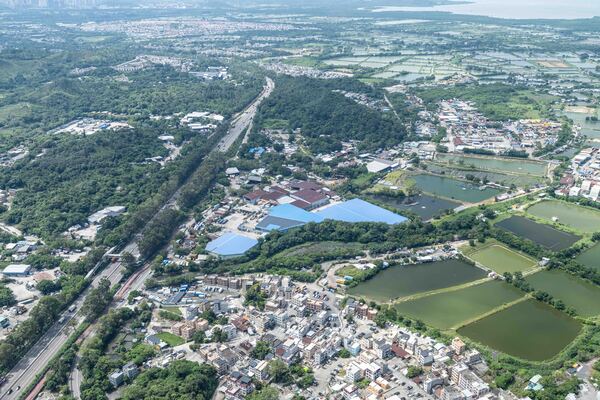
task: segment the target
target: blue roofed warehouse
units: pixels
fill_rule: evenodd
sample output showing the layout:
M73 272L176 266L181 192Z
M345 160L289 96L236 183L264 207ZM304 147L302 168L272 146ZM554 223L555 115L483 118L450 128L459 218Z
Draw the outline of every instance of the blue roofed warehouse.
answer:
M324 219L353 223L365 222L386 223L391 225L406 222L407 218L395 213L360 199L356 198L351 200L336 204L323 209L316 213Z
M207 244L205 249L211 254L223 258L228 258L240 256L258 244L257 240L249 237L233 233L234 232L228 232Z

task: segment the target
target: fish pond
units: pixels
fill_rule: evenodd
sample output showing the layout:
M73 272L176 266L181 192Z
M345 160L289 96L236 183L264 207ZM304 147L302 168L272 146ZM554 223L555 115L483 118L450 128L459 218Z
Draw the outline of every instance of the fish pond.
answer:
M474 170L467 167L461 167L456 164L439 163L435 162L426 163L427 167L427 171L434 174L442 174L448 177L463 178L467 175L471 175L483 181L493 182L507 187L513 184L518 187L533 187L541 184L545 182L545 177L530 175L503 173L494 171L482 170Z
M550 359L556 355L576 338L581 330L581 323L569 316L543 303L530 299L521 302L463 327L458 330L459 334L492 348L516 357L531 361L542 361Z
M394 299L410 296L416 294L459 285L487 277L485 271L460 260L455 259L429 263L392 267L380 272L370 280L363 282L348 290L348 294L358 298L362 297L379 302L387 302Z
M444 214L445 211L454 209L461 205L460 203L423 194L404 198L398 198L390 196L380 195L370 196L376 201L399 210L403 211L407 210L417 215L423 220L428 220L440 215Z
M524 293L512 285L497 281L492 281L472 286L462 289L427 296L399 303L395 306L399 313L422 321L431 326L444 330L458 326L489 312L502 305L510 303L523 297Z
M576 259L576 261L585 266L589 268L596 269L594 270L600 271L600 243L599 243L581 253Z
M589 119L586 117L595 116L595 114L575 112L564 112L563 115L570 119L575 123L581 126L581 134L585 135L593 139L600 139L600 121Z
M573 234L561 231L547 225L538 223L521 216L513 216L495 224L495 226L510 232L518 236L532 241L550 250L559 251L569 247L582 238Z
M550 200L552 201L543 201L535 204L527 209L527 213L551 222L556 218L558 223L565 225L576 230L588 233L598 231L600 224L600 212L593 209L566 202Z
M487 246L469 253L466 253L468 257L482 265L494 271L499 274L506 272L512 273L525 271L532 268L536 265L536 261L531 258L498 244L492 244L494 245Z
M526 174L543 177L547 174L548 163L535 161L523 159L492 157L463 155L455 154L438 154L437 160L445 162L457 164L465 166L472 166L478 169L505 172L519 174Z
M470 203L477 203L495 197L503 192L498 189L486 187L485 188L466 182L440 176L425 174L420 174L412 177L415 182L417 187L424 192L436 196L440 196L449 199Z
M548 293L556 299L562 300L566 306L574 308L579 316L590 317L600 315L600 287L593 284L582 279L564 272L556 270L551 271L542 271L529 276L526 279L532 286L536 290L540 290Z

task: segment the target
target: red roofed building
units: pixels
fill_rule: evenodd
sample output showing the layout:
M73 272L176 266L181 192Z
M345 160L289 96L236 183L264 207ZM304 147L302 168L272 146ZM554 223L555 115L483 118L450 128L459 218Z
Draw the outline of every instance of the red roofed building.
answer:
M325 195L319 192L315 191L311 189L302 189L292 194L291 197L300 200L309 204L309 208L305 208L308 210L316 208L324 205L329 202L329 198Z

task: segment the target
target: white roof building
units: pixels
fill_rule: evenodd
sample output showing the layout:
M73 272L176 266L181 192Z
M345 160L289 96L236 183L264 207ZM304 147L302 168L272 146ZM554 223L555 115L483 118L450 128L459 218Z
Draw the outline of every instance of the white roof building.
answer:
M2 272L4 275L9 276L28 275L31 271L32 266L25 264L11 264L6 267Z
M367 169L369 173L376 173L383 172L392 168L398 164L393 162L385 160L381 160L377 159L370 162L366 164Z

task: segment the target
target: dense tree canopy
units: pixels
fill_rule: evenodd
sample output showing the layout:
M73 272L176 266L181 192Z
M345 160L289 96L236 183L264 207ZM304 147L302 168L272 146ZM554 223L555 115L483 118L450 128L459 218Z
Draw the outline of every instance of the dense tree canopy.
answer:
M176 399L187 400L207 400L211 398L218 385L218 381L216 371L213 367L205 364L198 364L190 361L182 360L172 362L167 368L153 368L144 372L137 377L132 384L125 390L122 398L125 400L164 400Z
M274 93L261 105L257 120L257 126L264 126L267 120L286 120L292 130L299 128L313 152L318 153L328 152L341 149L341 140L362 140L362 147L374 149L397 145L406 135L404 127L392 113L383 113L360 104L333 90L343 90L368 94L373 96L382 97L376 90L355 80L343 79L327 81L307 78L278 77Z

